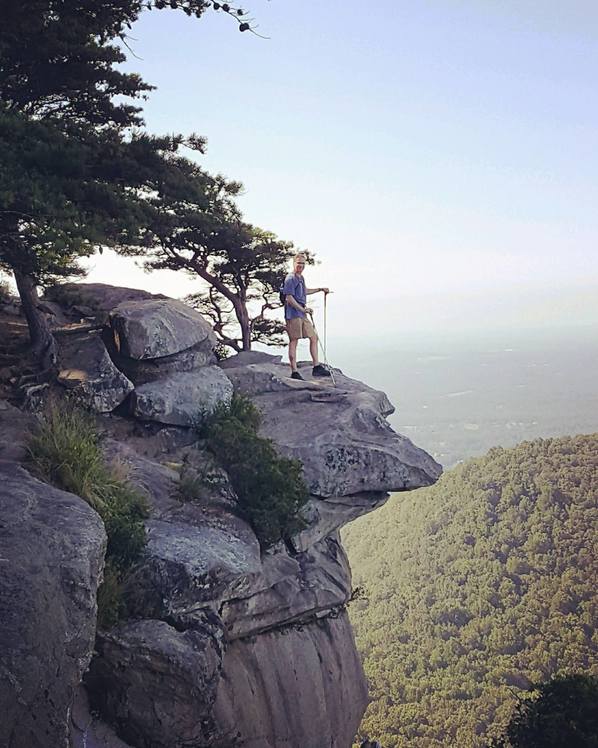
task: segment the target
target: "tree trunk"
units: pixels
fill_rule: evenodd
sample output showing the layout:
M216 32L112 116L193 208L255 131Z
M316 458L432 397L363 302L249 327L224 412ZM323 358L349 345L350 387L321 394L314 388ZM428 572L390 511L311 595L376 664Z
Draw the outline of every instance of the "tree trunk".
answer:
M32 351L44 369L52 368L55 364L56 358L56 350L55 341L45 314L39 308L39 299L34 278L30 275L15 269L14 274L17 287L28 326Z
M235 312L241 329L242 345L242 350L247 351L251 350L251 328L249 316L247 309L246 304L241 301L235 304Z
M247 351L251 350L251 327L245 299L234 293L216 276L208 272L206 268L197 260L190 260L187 266L193 269L197 274L225 297L232 304L241 329L242 343L242 350Z

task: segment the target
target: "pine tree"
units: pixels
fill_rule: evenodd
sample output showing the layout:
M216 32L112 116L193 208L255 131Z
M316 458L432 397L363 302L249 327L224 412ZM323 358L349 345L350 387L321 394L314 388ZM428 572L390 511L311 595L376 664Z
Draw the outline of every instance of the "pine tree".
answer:
M282 345L283 321L267 316L268 311L280 308L279 289L295 250L291 242L280 240L272 233L255 227L243 221L232 198L239 186L218 178L213 181L214 199L207 205L191 202L188 190L180 200L171 199L162 192L159 197L160 207L150 228L154 238L152 246L145 249L151 255L146 264L148 268L182 270L203 280L207 290L188 297L188 301L212 321L214 330L221 342L236 351L250 350L253 341Z
M211 4L203 0L70 0L0 0L0 268L13 271L28 324L34 352L48 364L53 356L53 340L46 320L37 305L37 286L51 279L79 273L77 259L89 255L103 245L141 241L148 202L148 186L156 183L164 172L166 154L177 152L183 138L151 138L137 133L143 123L138 101L152 88L137 75L118 71L115 66L126 59L116 40L126 41L126 31L144 9L171 7L199 17Z

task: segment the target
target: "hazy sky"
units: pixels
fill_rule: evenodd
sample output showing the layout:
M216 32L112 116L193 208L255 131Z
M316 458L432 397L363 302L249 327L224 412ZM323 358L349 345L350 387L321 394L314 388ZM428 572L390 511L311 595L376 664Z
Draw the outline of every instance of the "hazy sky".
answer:
M127 66L158 87L145 105L147 125L155 132L194 131L209 138L205 167L244 182L245 192L240 202L248 220L316 252L322 264L307 273L309 285L328 284L335 292L329 307L329 335L349 331L360 336L375 328L380 336L409 331L598 323L598 4L593 0L433 0L330 1L248 0L247 5L268 40L238 32L231 18L211 11L198 21L171 11L145 13L131 33L135 55ZM189 282L172 274L152 277L137 273L130 262L94 258L90 280L117 282L180 295L189 291Z

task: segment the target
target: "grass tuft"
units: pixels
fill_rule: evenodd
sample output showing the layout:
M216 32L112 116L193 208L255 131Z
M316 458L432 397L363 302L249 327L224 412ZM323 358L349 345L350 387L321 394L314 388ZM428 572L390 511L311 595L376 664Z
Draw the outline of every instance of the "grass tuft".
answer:
M127 572L142 554L146 541L143 519L149 515L145 498L127 481L122 462L111 466L106 461L93 418L79 407L65 407L64 401L61 408L57 403L50 404L28 442L29 461L33 470L42 480L81 497L96 510L104 522L108 538L104 581L98 593L98 620L103 626L107 620L113 625L122 615L125 607L121 592L122 583Z
M177 489L177 496L181 502L192 502L198 499L206 489L206 483L205 479L187 466L184 466L180 473Z

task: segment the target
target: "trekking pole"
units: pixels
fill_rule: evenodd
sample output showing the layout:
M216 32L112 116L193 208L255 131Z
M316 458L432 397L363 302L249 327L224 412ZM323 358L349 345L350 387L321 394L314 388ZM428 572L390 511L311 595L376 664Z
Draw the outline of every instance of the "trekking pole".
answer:
M331 378L332 383L334 387L336 387L336 383L332 369L328 363L325 349L320 339L313 317L313 313L310 313L310 316L312 324L316 333L317 340L323 355L324 361L329 371Z
M327 353L327 297L328 293L324 292L324 327L323 344L324 358L327 363L326 351Z

